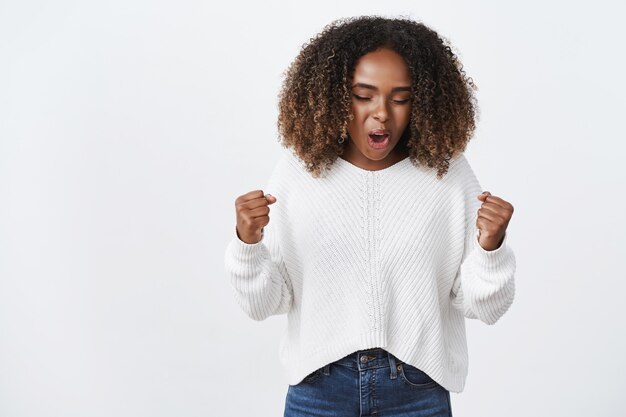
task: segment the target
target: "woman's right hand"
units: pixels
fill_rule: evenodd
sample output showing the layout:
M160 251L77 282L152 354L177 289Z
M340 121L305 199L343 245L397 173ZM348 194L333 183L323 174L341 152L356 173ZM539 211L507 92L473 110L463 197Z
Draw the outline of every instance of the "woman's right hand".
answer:
M240 240L246 243L251 244L258 243L262 237L262 230L269 222L269 204L276 203L276 197L269 194L264 195L262 190L255 190L239 196L235 201L237 223L236 228L237 235Z

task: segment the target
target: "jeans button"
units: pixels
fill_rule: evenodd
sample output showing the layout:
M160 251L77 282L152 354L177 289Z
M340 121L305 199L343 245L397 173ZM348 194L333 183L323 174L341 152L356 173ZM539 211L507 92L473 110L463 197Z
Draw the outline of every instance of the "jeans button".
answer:
M361 356L360 361L363 363L367 362L367 360L368 360L366 356Z

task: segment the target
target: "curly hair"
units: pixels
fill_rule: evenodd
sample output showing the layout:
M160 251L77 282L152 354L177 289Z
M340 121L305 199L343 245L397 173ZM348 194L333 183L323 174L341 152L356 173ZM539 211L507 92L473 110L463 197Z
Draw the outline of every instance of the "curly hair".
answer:
M448 171L449 161L464 150L475 128L475 116L478 110L473 90L478 90L471 78L466 77L462 65L446 41L433 30L421 23L407 18L388 19L377 15L337 19L326 26L320 33L303 45L299 54L283 74L284 79L279 96L278 132L284 147L289 148L305 163L307 171L316 178L344 152L346 141L338 142L340 138L348 138L347 125L353 117L351 107L351 83L357 62L363 55L381 48L388 48L403 56L410 72L412 87L411 114L409 123L396 146L405 146L414 165L420 163L437 170L437 178L441 179Z

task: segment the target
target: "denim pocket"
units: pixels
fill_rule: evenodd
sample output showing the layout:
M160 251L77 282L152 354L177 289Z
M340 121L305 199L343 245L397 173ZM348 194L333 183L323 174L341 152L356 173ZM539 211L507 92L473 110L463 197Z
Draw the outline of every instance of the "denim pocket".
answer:
M425 389L437 387L439 384L435 381L427 374L421 370L413 366L406 363L402 363L397 365L398 374L405 383L409 386L413 388L421 389Z
M305 383L311 383L315 381L319 378L322 373L322 368L319 368L308 375L304 378L302 382Z

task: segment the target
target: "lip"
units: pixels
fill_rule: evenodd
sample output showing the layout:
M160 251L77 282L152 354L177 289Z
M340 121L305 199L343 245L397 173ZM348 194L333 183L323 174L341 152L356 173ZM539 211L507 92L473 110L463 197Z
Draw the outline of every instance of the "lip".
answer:
M370 147L376 150L383 150L387 148L389 146L390 142L390 135L386 135L384 140L381 142L375 142L369 135L368 138L368 143Z
M369 135L377 134L378 135L391 135L391 133L389 130L383 129L374 129L369 132Z

